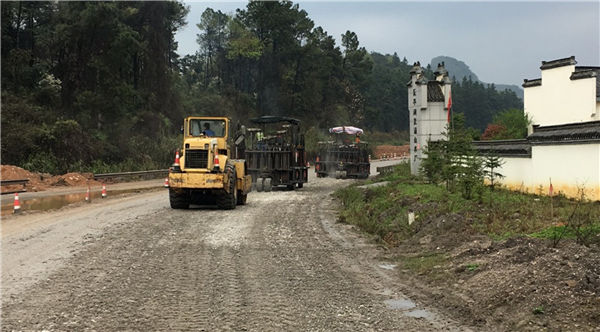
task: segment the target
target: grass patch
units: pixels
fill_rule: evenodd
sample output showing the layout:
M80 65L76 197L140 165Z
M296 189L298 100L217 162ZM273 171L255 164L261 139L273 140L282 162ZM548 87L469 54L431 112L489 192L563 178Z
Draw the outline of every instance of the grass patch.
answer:
M543 306L538 306L536 307L532 310L533 315L534 314L537 315L541 315L545 313L545 310Z
M467 264L466 266L466 270L470 272L472 272L478 269L479 267L479 265L477 264Z
M414 257L407 257L403 259L403 266L408 269L414 272L421 274L428 274L433 270L435 266L442 265L446 263L448 259L445 254L438 253L432 252L434 253L427 253L423 255Z
M405 163L397 166L392 173L377 177L377 181L388 181L388 185L368 188L358 188L354 185L336 191L334 195L342 202L343 206L340 216L340 221L356 225L364 231L373 235L387 243L393 245L409 237L419 230L418 222L450 214L459 214L475 232L486 234L496 241L518 236L530 236L538 238L554 240L559 232L564 232L563 238L573 238L584 245L590 241L598 241L600 232L600 203L573 200L560 196L553 198L553 212L551 213L549 197L497 188L493 191L486 187L479 196L467 201L460 193L447 190L445 186L426 183L423 179L410 174L410 166ZM408 225L408 211L414 211L418 217L416 223ZM556 224L569 225L566 230Z
M365 232L376 235L379 239L383 240L387 239L390 242L400 241L401 235L408 234L408 228L407 211L406 207L396 204L394 200L389 198L390 188L387 186L365 189L361 189L351 186L337 191L334 195L342 201L344 208L341 212L339 218L340 221L359 226Z
M553 239L558 236L562 236L564 238L575 238L576 235L574 230L565 226L552 226L537 232L530 234L530 236L536 238L549 239Z

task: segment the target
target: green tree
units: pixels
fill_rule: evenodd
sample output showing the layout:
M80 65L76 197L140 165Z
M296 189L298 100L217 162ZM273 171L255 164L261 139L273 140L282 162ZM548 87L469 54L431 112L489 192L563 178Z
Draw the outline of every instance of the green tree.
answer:
M465 129L465 119L463 114L459 113L453 115L453 127L447 127L447 131L444 133L445 139L438 141L429 143L425 150L426 159L424 159L421 166L425 177L432 183L438 183L440 180L446 182L446 188L452 191L458 189L465 199L471 199L474 193L479 192L483 181L483 162L472 145L472 138L468 129Z
M442 170L448 165L445 161L446 145L445 147L447 141L443 140L444 141L436 141L434 142L430 141L424 149L424 153L425 157L421 163L421 172L430 183L437 184L442 180Z
M359 47L358 36L353 32L347 31L342 35L343 59L342 68L343 66L344 79L343 83L346 94L345 99L346 108L348 108L349 118L352 123L358 125L364 125L366 109L365 97L364 97L368 84L368 76L372 69L373 63L368 53L364 47Z
M494 123L503 126L507 129L504 137L493 139L516 139L525 138L527 135L527 129L531 122L527 114L525 114L523 110L519 109L512 108L501 112L494 116Z
M201 48L202 54L205 57L204 62L205 66L204 75L204 85L208 86L209 82L214 78L220 81L221 77L221 73L219 72L223 65L223 60L226 55L225 53L227 38L226 38L229 33L228 28L229 17L220 11L215 11L208 7L201 15L201 21L197 25L201 32L197 37L197 41Z

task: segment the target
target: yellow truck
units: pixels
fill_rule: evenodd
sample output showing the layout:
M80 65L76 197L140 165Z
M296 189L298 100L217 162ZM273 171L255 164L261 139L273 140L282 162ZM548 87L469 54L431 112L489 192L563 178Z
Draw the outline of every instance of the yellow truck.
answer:
M236 205L244 205L251 190L251 176L247 174L246 160L237 158L243 157L245 146L243 133L237 133L235 142L230 118L224 117L186 117L182 128L183 136L183 143L180 154L169 171L169 194L170 204L173 209L187 209L190 204L205 205L215 204L221 209L235 209Z

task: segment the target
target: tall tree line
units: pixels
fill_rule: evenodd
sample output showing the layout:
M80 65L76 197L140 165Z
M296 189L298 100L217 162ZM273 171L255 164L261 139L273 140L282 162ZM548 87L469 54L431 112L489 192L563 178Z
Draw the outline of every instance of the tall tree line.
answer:
M66 171L92 165L101 166L127 162L138 167L151 166L168 158L156 146L169 146L173 143L166 138L175 133L173 123L179 123L183 113L181 98L173 83L178 80L176 46L174 34L185 22L187 11L182 4L175 2L1 2L2 26L2 163L13 163L47 171Z
M128 170L166 167L179 143L179 126L184 115L226 115L247 124L249 118L262 115L283 115L297 117L315 135L334 125L357 125L369 131L395 132L408 129L407 94L406 84L411 66L396 55L369 53L360 43L357 35L350 31L342 34L340 43L310 19L307 12L289 1L271 2L253 1L231 15L207 8L197 23L198 52L179 58L174 35L183 25L188 11L181 2L2 2L2 162L50 172L64 172L70 170ZM455 83L453 91L455 110L466 114L467 124L482 130L498 110L522 107L518 98L467 81Z
M366 94L373 63L365 47L360 47L357 34L348 31L343 35L341 47L336 45L335 39L320 27L316 27L306 12L291 2L264 2L254 1L231 16L208 8L197 25L199 31L198 38L199 50L196 54L183 57L181 64L181 74L185 79L186 93L194 102L188 106L190 113L228 114L244 119L254 116L267 115L286 115L303 119L306 126L326 127L334 124L349 123L360 125L365 124Z

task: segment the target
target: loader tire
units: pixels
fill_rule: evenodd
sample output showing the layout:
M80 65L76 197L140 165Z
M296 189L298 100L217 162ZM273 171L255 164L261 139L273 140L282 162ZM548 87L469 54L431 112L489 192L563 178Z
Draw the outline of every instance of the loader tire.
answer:
M218 195L217 200L217 206L222 209L235 209L237 202L237 190L235 185L236 183L236 174L235 167L231 164L227 164L225 170L228 176L229 182L227 185L229 190L229 194L225 189L221 194Z
M188 193L184 190L184 191L179 193L174 190L173 188L169 188L169 195L170 205L172 209L188 209L189 207L189 197Z

